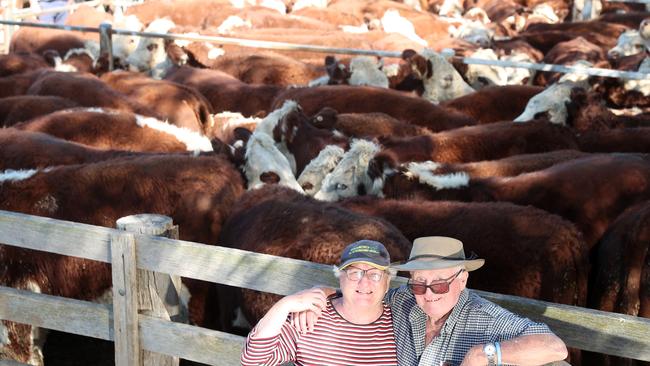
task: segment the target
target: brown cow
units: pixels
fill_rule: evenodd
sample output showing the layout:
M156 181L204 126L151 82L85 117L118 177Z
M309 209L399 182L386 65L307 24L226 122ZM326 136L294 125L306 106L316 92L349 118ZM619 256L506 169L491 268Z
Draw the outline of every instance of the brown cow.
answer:
M42 75L52 71L45 69L36 70L4 77L0 77L0 98L4 98L12 96L24 95L35 80L36 80Z
M650 201L645 201L627 209L613 222L598 244L594 249L595 255L593 280L590 284L589 295L589 306L599 310L621 313L650 319ZM591 364L614 365L641 365L646 363L602 355L585 355L586 360Z
M212 244L216 242L222 226L236 199L243 191L243 183L239 172L223 157L159 156L135 159L115 160L93 164L58 167L46 172L39 172L27 179L4 182L0 188L0 209L109 227L113 227L119 217L146 212L170 216L180 228L180 239ZM4 286L31 290L53 295L88 300L96 299L111 287L111 270L109 264L0 245L0 260L4 266L0 276L0 283ZM31 336L31 327L3 321L3 333L10 338L4 338L0 355L24 362L37 355ZM217 328L212 318L217 316L218 311L208 296L209 285L195 281L185 281L191 295L189 306L191 323Z
M431 131L423 127L403 122L384 113L344 113L340 114L335 110L326 106L316 114L311 117L311 124L318 128L334 130L338 131L349 137L363 138L384 137L405 137L431 134Z
M634 154L599 155L572 160L552 166L546 169L513 177L503 177L471 179L463 186L437 188L424 182L432 182L439 177L422 175L418 180L398 174L389 177L383 186L382 192L386 197L395 198L474 201L507 201L522 205L531 205L559 215L573 222L583 233L589 248L593 247L616 217L632 204L650 199L650 158L646 155Z
M116 149L134 151L165 152L200 151L213 151L212 142L205 137L195 132L182 129L152 118L114 110L98 109L86 109L80 108L60 111L36 118L32 120L14 125L16 129L28 131L43 132L67 140L103 149ZM215 144L221 144L216 139Z
M539 94L543 89L542 87L525 85L507 85L503 86L493 86L483 88L473 93L442 102L441 106L457 110L472 117L482 124L503 121L512 121L524 111L529 100L535 95Z
M60 110L79 107L78 103L62 97L56 96L43 96L21 95L12 97L0 98L0 126L8 127L20 122L26 121L30 119L51 113Z
M372 179L380 178L387 169L395 169L399 164L414 161L425 161L429 160L439 163L455 163L497 159L519 154L544 152L565 149L577 149L577 144L572 131L567 127L550 124L543 120L519 124L510 122L503 122L469 127L442 132L436 134L399 139L395 138L382 139L383 150L374 157L369 166L369 174Z
M410 250L410 242L392 225L384 220L363 214L356 213L334 205L320 202L287 188L274 185L246 192L235 205L231 215L223 227L219 240L220 245L257 252L327 264L334 264L338 262L341 252L346 245L360 239L370 239L382 242L388 249L392 260L398 261L404 259ZM247 290L243 294L242 308L248 320L255 324L278 299L277 295L263 294Z
M42 68L49 68L50 66L42 56L33 53L17 52L13 52L5 55L0 55L0 77L3 77L15 74L23 73L29 71L33 71Z
M157 117L156 113L150 108L141 104L112 88L95 76L90 74L63 72L49 72L43 74L33 82L25 94L34 95L51 95L64 97L74 101L85 107L100 107L109 108L141 114L142 115Z
M324 107L330 107L341 113L366 113L381 112L406 122L425 127L435 132L465 126L473 125L477 123L475 119L457 111L435 105L422 98L409 96L397 91L383 88L354 86L345 86L334 85L317 87L289 89L278 95L273 104L274 109L278 108L286 100L295 100L307 115L315 114Z
M54 166L90 163L124 157L132 157L154 155L150 153L99 149L57 138L47 134L38 132L21 131L13 128L0 129L0 171L9 170L42 169Z
M155 80L140 73L121 71L116 71L101 75L101 80L105 82L111 87L143 105L148 105L163 119L176 126L199 132L205 132L213 122L210 115L212 113L211 106L204 96L195 89L191 87L165 80Z
M278 93L284 90L284 87L274 85L252 84L247 84L228 74L220 71L183 66L172 71L166 75L165 79L174 82L193 87L203 94L210 103L214 112L239 112L248 117L253 116L263 116L277 108L272 108L273 101Z

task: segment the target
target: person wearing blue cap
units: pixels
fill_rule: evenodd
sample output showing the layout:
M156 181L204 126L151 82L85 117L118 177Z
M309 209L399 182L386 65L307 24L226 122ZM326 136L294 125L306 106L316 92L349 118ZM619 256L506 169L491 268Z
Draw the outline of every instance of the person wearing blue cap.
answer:
M342 253L339 265L334 267L334 273L338 277L341 291L340 296L328 298L322 289L314 288L284 297L269 310L248 335L241 357L241 365L278 365L288 362L293 362L297 365L397 365L396 348L391 310L383 301L388 290L390 279L396 273L389 270L390 256L383 244L370 240L360 240L347 246ZM309 332L299 332L292 326L290 313L310 310L319 313L321 317Z

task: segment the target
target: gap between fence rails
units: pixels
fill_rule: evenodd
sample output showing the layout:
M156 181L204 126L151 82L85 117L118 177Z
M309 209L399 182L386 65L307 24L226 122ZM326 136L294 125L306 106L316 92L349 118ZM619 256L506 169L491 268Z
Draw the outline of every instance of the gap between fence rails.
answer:
M281 42L252 40L215 36L187 35L170 33L166 34L146 32L140 32L111 28L110 34L127 35L174 40L179 39L193 41L201 41L242 46L247 47L328 53L362 55L401 58L401 51L386 51L340 48ZM650 73L646 73L598 68L589 68L551 64L547 64L468 58L452 56L466 64L476 64L493 66L531 69L542 71L565 73L571 72L584 75L619 78L633 80L650 80ZM101 32L99 28L63 25L22 22L0 20L0 24L57 29L71 31L92 32L96 33Z

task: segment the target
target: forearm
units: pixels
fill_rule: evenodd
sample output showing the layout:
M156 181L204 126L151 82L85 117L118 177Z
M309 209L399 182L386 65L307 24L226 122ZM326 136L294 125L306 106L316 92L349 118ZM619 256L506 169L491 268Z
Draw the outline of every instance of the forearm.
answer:
M505 364L530 365L539 365L567 358L567 350L563 341L553 334L535 334L522 336L506 341L500 342L501 354L501 362Z
M256 326L256 331L253 338L268 338L277 336L281 331L282 327L286 320L289 313L283 301L281 300L274 304L273 306L258 323Z

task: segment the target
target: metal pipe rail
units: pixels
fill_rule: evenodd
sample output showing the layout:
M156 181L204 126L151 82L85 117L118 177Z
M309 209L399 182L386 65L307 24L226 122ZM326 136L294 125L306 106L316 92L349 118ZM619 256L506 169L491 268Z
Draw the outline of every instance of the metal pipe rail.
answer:
M386 51L340 48L281 42L252 40L245 39L215 36L187 35L170 33L166 34L146 32L140 32L118 29L110 29L109 34L113 34L160 38L172 40L179 39L183 40L208 42L241 46L246 47L261 48L281 50L306 51L324 53L393 57L397 58L401 57L401 51ZM505 67L521 68L564 73L574 73L592 76L612 77L633 80L650 80L650 73L623 71L599 68L590 68L560 65L483 59L454 57L466 64L474 64ZM0 21L1 24L57 29L62 29L70 31L95 32L100 32L99 28L76 26L66 26L51 24L9 21Z

